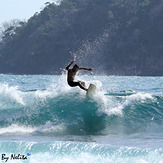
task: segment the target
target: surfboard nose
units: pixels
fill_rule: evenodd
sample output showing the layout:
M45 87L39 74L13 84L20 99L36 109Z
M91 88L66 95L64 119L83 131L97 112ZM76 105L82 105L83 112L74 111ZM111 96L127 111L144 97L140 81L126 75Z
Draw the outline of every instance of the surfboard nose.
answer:
M94 94L95 93L97 89L96 85L92 84L89 85L86 95L87 93L87 95Z

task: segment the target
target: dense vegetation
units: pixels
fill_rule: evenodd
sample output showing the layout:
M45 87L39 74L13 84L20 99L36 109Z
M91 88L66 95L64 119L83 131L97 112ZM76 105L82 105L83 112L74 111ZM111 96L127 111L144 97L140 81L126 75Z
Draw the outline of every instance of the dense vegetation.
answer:
M0 45L0 73L29 74L59 74L75 55L79 65L92 67L97 74L120 75L163 75L163 21L163 0L81 0L63 0L59 6L55 5L55 3L47 3L45 7L41 12L34 15L26 22L19 21L17 25L12 25L3 31L2 38Z

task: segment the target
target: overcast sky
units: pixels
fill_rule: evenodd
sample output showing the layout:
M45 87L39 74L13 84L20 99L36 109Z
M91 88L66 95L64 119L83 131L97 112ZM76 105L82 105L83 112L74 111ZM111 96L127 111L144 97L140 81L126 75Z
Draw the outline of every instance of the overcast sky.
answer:
M42 8L46 5L43 5L47 2L53 2L56 0L0 0L0 24L6 21L9 21L13 19L25 20L23 19L27 20L37 12L39 12L41 8Z

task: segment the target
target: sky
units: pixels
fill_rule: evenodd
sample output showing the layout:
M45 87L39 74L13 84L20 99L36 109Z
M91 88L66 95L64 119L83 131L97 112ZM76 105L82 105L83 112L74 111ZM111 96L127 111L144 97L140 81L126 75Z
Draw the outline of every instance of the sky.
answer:
M53 2L56 0L0 0L0 24L1 24L7 21L7 22L14 19L25 20L27 20L37 12L38 12L42 9L40 8L44 8L46 2Z

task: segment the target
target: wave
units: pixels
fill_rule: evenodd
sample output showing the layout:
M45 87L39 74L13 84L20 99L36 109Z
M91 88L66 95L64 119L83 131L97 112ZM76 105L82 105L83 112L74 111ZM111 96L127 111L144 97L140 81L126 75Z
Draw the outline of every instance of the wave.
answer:
M19 153L23 154L27 156L27 152L31 155L27 157L28 162L42 162L40 163L47 162L73 162L71 163L78 162L131 162L141 162L139 163L148 162L162 162L163 160L162 156L163 154L163 149L155 149L145 148L145 149L134 147L115 147L108 145L93 143L71 142L67 141L45 142L39 142L35 141L29 142L8 141L4 142L0 142L0 153L6 153L6 155L10 156L10 153ZM24 162L22 161L20 160L20 162Z
M124 93L129 92L129 94L121 96L122 92L118 92L115 94L106 95L106 91L101 89L94 95L89 98L86 97L85 92L81 91L77 88L72 89L65 85L62 82L63 78L59 78L58 83L52 84L46 89L41 90L33 89L25 91L21 91L19 87L15 87L4 84L0 84L0 112L1 116L0 123L0 135L8 135L20 133L23 134L44 134L48 133L57 134L74 134L78 135L93 134L109 134L120 133L118 134L153 131L158 132L162 127L161 123L163 122L163 97L152 95L148 93L134 92L124 91ZM103 85L98 81L94 81L99 88ZM62 83L61 87L59 83Z

